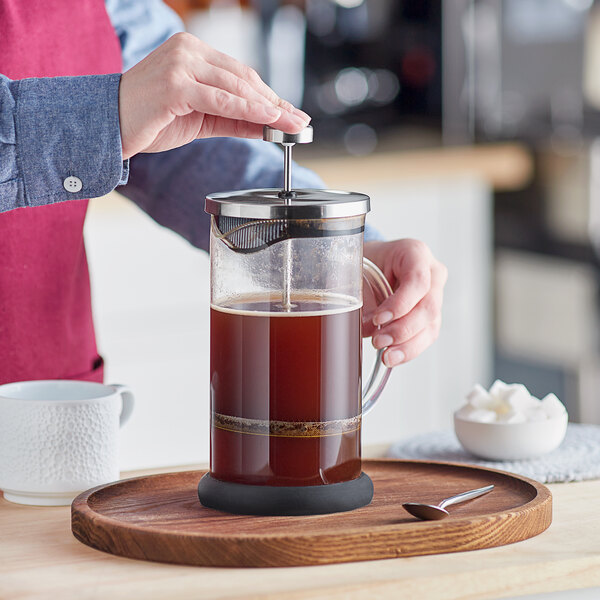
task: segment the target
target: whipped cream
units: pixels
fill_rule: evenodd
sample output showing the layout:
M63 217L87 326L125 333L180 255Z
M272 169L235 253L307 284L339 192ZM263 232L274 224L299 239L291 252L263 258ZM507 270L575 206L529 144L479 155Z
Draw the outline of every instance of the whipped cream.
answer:
M548 394L541 400L531 395L525 386L521 384L508 384L500 380L496 380L488 391L477 383L466 396L467 403L456 413L458 417L467 420L488 423L504 423L508 424L540 421L554 418L566 414L566 408L554 393Z

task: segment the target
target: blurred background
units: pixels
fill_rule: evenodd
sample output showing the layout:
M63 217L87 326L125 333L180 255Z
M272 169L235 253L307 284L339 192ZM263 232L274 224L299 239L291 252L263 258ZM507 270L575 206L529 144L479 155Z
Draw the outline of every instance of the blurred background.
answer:
M372 197L371 223L389 239L408 237L422 238L449 269L442 333L436 345L416 360L395 370L382 400L364 422L364 442L368 450L418 432L451 427L451 415L476 381L488 387L495 378L524 383L538 397L554 391L566 405L573 422L600 423L600 366L598 280L600 233L600 18L600 5L592 0L310 0L300 1L168 0L192 33L255 68L279 94L312 114L315 143L295 149L295 159L319 173L329 187L364 192ZM130 383L138 397L136 413L123 435L124 469L208 460L208 258L172 233L161 228L116 194L92 202L87 231L100 349L107 361L107 381Z

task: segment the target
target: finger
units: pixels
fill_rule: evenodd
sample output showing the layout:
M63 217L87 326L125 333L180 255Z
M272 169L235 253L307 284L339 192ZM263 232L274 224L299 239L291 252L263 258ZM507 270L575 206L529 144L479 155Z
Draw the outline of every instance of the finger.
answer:
M427 268L418 266L398 278L400 282L394 294L385 300L378 308L372 321L376 325L383 325L410 313L415 307L424 297L431 288L431 280L432 274L428 264Z
M414 359L432 344L437 339L441 325L441 317L425 329L408 341L402 344L391 346L383 353L383 362L389 369Z
M207 62L201 61L195 65L193 73L197 82L209 85L218 88L223 89L237 96L266 104L278 106L277 102L258 92L248 81L226 69L219 67Z
M196 138L223 137L232 137L252 139L261 139L263 134L263 125L252 123L245 121L225 118L212 115L206 115L203 122L200 130L197 134Z
M432 262L428 253L421 252L414 249L405 254L394 270L395 279L399 282L396 290L393 295L384 301L377 310L373 319L374 325L381 325L408 314L428 292L432 284Z
M446 268L440 262L440 267L432 269L431 288L428 294L406 315L399 319L388 322L385 326L381 326L380 330L373 336L373 344L375 348L379 349L404 342L412 338L440 316L443 303L443 287L447 278Z
M229 71L202 62L195 72L196 80L198 83L212 86L212 87L224 90L240 98L264 104L270 106L274 106L267 98L259 93L246 81ZM281 111L281 117L275 122L270 124L289 133L295 133L301 131L306 125L305 120L292 113Z
M206 61L212 65L228 71L232 73L242 80L246 81L262 96L272 103L280 107L281 109L294 114L303 120L306 126L310 121L310 117L304 112L296 108L290 103L282 99L263 81L255 70L230 56L219 51L205 44L203 47L203 55Z
M202 83L195 82L187 94L190 98L189 105L196 111L220 117L236 120L246 121L263 125L269 124L290 133L296 133L304 129L304 122L295 116L274 106L240 97L225 90Z
M280 118L276 121L270 124L270 126L290 134L299 133L306 127L306 123L294 114L282 110Z
M409 314L402 317L389 323L375 334L372 341L375 348L380 349L394 345L401 344L411 339L427 327L439 317L441 311L443 291L436 289L424 297Z
M188 94L190 108L196 111L219 117L225 117L230 119L247 121L260 124L269 124L279 120L282 116L282 110L274 106L242 98L225 90L202 83L194 83Z

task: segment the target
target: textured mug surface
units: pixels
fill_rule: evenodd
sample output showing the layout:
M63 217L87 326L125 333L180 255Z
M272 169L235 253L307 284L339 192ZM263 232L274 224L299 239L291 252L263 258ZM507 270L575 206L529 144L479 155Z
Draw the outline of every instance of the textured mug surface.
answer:
M91 487L119 479L119 428L128 419L133 407L133 394L124 386L62 380L12 383L0 386L0 486L6 499L14 502L42 505L68 505L77 494Z

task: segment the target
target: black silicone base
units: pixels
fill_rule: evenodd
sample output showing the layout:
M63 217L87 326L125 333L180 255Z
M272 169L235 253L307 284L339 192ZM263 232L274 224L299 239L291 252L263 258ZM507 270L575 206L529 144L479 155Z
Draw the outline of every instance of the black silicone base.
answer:
M345 482L315 486L292 486L288 487L249 485L221 481L211 477L210 473L205 474L200 481L198 491L200 502L206 507L234 514L269 516L290 516L323 514L349 511L369 504L373 497L374 488L371 480L364 472L356 479Z

